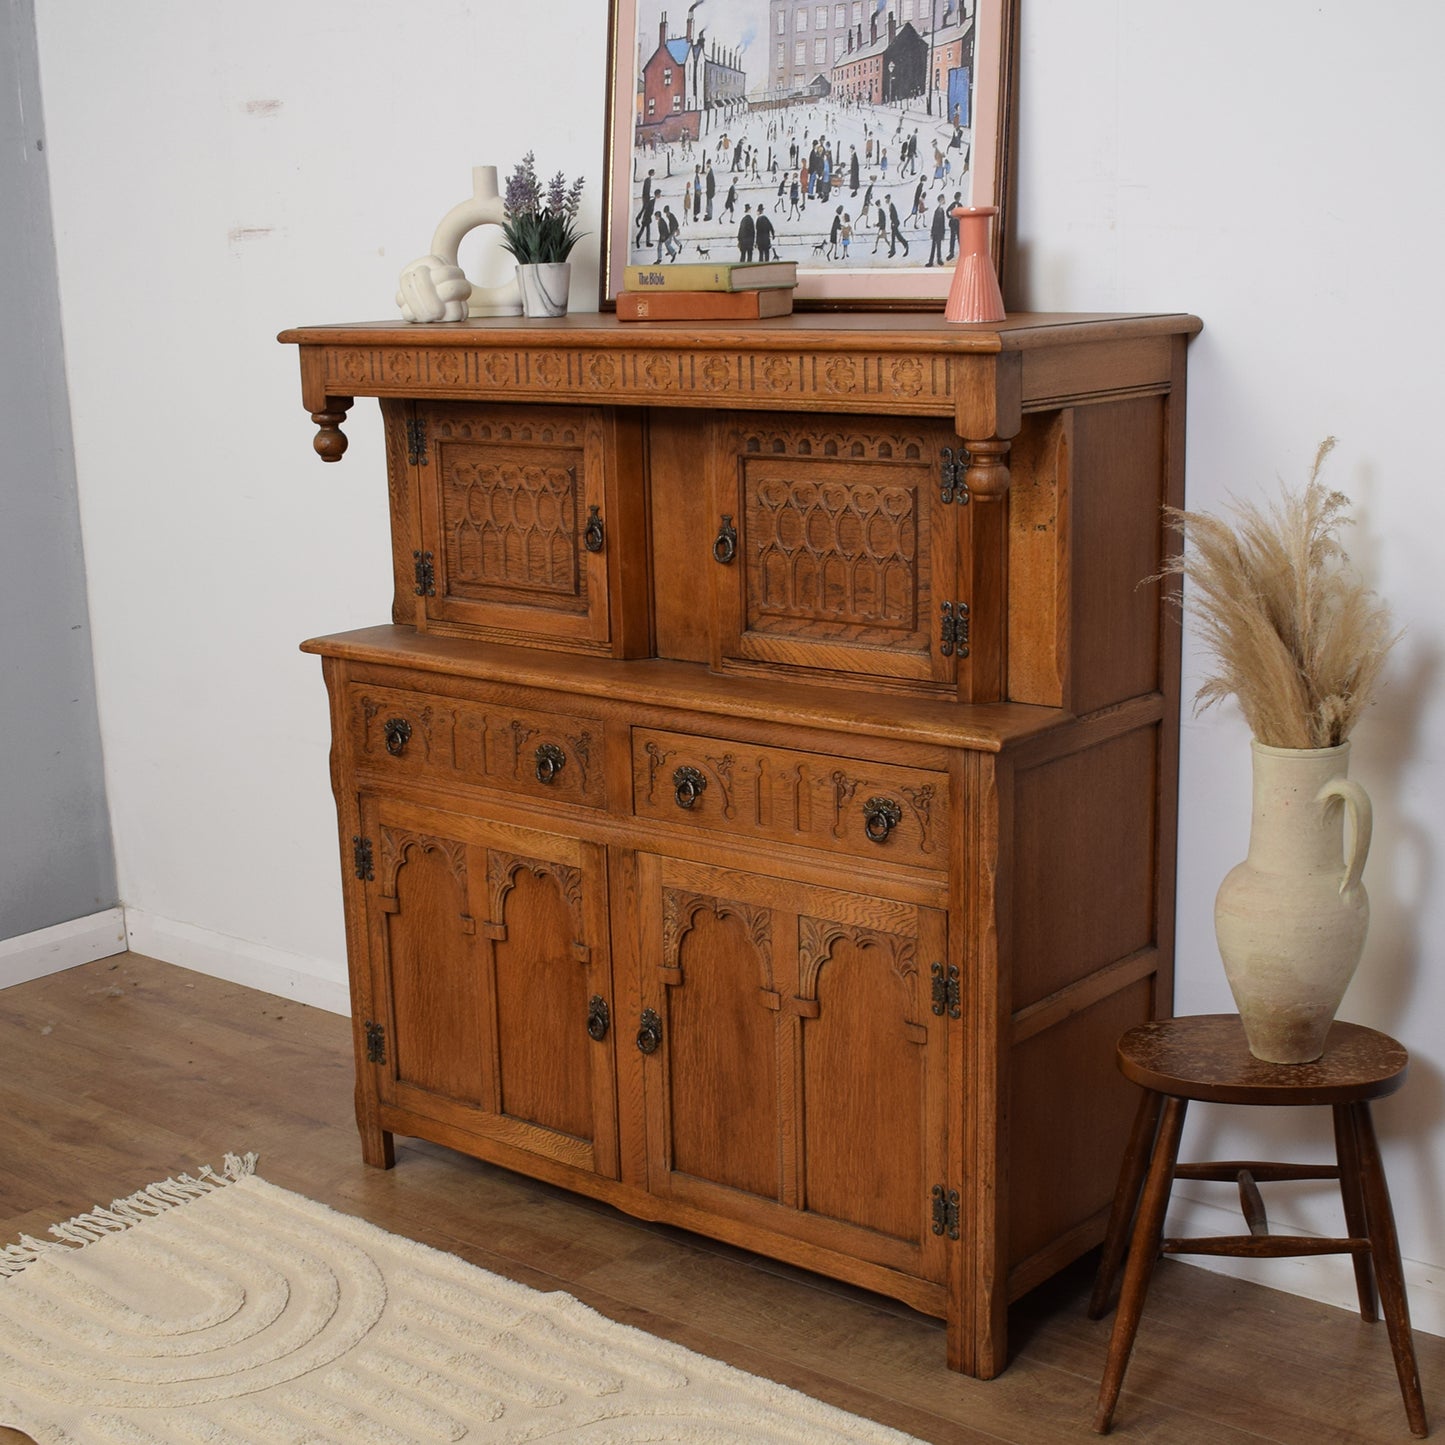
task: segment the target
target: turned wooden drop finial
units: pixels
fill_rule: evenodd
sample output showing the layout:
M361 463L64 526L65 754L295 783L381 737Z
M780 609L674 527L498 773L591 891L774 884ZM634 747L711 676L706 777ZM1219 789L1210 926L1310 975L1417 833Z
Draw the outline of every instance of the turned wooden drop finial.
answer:
M310 413L311 419L318 429L317 435L313 438L313 448L324 462L333 462L341 460L349 444L349 440L340 428L352 403L352 398L337 398L327 397L329 409Z
M1011 475L1007 463L1010 441L993 439L982 441L969 440L965 443L969 460L965 476L966 485L971 495L984 500L994 500L1004 497L1010 485Z

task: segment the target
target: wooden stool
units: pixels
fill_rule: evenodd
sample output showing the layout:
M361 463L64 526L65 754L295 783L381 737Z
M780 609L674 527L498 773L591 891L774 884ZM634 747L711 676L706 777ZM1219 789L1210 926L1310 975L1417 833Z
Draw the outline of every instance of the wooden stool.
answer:
M1374 1321L1377 1284L1410 1429L1419 1438L1428 1432L1415 1355L1394 1219L1370 1112L1370 1101L1390 1095L1405 1082L1407 1050L1388 1035L1339 1021L1330 1028L1323 1057L1312 1064L1270 1064L1251 1055L1237 1014L1164 1019L1130 1029L1118 1043L1117 1062L1122 1073L1144 1091L1123 1163L1089 1311L1096 1320L1107 1312L1133 1220L1132 1237L1093 1428L1108 1433L1157 1255L1189 1253L1263 1258L1348 1252L1353 1258L1361 1318ZM1316 1166L1246 1161L1191 1164L1177 1163L1186 1108L1189 1100L1242 1105L1329 1105L1333 1109L1337 1164ZM1348 1238L1270 1236L1257 1181L1339 1179ZM1166 1210L1174 1178L1237 1182L1249 1234L1223 1237L1162 1238Z

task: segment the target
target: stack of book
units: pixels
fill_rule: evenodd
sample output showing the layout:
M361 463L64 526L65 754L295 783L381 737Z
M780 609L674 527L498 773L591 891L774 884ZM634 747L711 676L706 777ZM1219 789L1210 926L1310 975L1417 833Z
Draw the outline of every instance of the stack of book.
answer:
M744 320L786 315L793 310L793 293L797 283L797 263L790 261L741 263L668 263L656 265L629 265L624 268L623 289L615 296L618 320Z

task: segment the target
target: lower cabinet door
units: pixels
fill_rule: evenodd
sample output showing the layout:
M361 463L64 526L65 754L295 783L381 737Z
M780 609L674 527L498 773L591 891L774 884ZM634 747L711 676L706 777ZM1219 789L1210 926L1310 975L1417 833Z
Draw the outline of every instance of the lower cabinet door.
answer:
M933 963L946 964L946 920L943 912L883 898L645 854L639 861L645 1095L648 1120L649 1187L652 1191L927 1280L943 1279L946 1224L934 1232L935 1185L946 1198L947 1002L933 1012Z
M383 1016L368 1027L368 1060L380 1101L489 1139L611 1177L618 1174L611 976L604 849L573 837L485 821L387 799L363 796L360 809L369 853L360 883L366 900L374 1009Z

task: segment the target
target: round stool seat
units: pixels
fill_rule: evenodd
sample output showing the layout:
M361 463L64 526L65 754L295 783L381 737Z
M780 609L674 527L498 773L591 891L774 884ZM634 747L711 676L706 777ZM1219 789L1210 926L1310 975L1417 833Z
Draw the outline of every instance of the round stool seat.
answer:
M1143 1088L1170 1096L1217 1103L1255 1105L1322 1105L1377 1099L1393 1094L1405 1082L1409 1052L1390 1036L1359 1025L1337 1021L1330 1028L1322 1058L1307 1064L1283 1064L1264 1062L1251 1055L1239 1015L1205 1015L1158 1020L1131 1028L1118 1042L1118 1065L1123 1075Z

